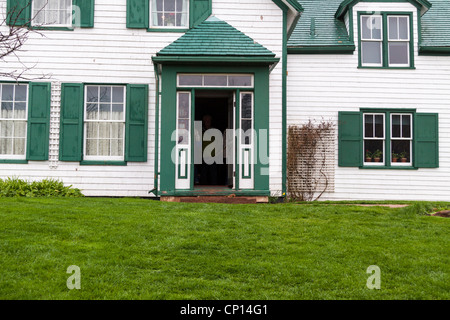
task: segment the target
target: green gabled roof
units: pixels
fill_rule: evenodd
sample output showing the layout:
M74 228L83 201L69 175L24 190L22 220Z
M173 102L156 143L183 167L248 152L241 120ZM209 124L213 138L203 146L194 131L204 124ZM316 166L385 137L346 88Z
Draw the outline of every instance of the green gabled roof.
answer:
M431 0L432 6L422 17L421 22L421 41L420 46L421 52L429 51L430 52L450 52L450 0Z
M177 57L181 58L186 57L214 57L218 58L223 57L227 59L234 58L249 58L274 60L275 54L226 22L212 16L194 28L188 31L178 39L157 53L156 61L160 60L164 58Z
M288 42L288 52L295 53L322 51L339 52L352 52L355 48L353 41L350 38L346 28L345 23L341 20L336 19L334 15L342 0L299 0L304 10L297 25L291 35Z

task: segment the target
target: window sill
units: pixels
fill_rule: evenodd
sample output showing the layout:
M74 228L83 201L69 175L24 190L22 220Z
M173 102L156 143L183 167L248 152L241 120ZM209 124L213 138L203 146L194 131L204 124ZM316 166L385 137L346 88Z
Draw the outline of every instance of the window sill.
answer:
M385 166L387 165L381 166L374 166L367 165L359 167L361 169L375 169L394 170L418 170L418 168L411 166Z
M74 28L70 27L57 27L47 26L33 27L33 26L29 28L33 30L51 30L68 31L74 31Z
M401 70L414 70L417 68L413 67L380 67L362 66L358 66L358 69L384 69Z
M28 164L28 160L11 159L0 159L0 163L9 164Z
M149 28L148 27L147 32L158 32L165 33L163 32L180 33L184 33L188 31L190 29L188 28Z
M125 161L100 161L88 160L84 160L80 162L80 165L97 165L101 166L105 165L114 166L127 166L127 162Z

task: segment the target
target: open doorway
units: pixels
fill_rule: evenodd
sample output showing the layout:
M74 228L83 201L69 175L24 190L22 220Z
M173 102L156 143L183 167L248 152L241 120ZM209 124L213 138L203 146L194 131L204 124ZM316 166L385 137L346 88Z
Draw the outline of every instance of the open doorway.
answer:
M232 161L228 158L228 165L225 158L227 153L227 148L234 147L226 142L224 133L229 129L233 129L233 91L198 90L195 95L195 121L202 121L202 131L204 132L208 129L216 129L220 131L224 140L221 145L223 153L222 161L219 163L207 164L202 156L202 164L195 164L194 171L194 186L225 186L231 188L233 187L233 166ZM202 141L202 144L198 144L193 148L202 148L201 154L210 143L215 142L213 141ZM194 150L195 153L200 150Z

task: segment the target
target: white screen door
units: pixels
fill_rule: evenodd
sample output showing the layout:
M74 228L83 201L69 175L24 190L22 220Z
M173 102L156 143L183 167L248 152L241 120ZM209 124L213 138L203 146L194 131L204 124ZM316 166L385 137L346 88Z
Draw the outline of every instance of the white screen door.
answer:
M177 119L175 157L176 166L175 189L190 189L191 175L190 176L191 166L191 123L191 92L180 92L177 93Z
M254 125L253 117L254 111L254 101L253 92L240 92L240 101L239 124L241 130L239 132L238 154L239 176L239 189L254 189L254 141L255 139L253 131Z

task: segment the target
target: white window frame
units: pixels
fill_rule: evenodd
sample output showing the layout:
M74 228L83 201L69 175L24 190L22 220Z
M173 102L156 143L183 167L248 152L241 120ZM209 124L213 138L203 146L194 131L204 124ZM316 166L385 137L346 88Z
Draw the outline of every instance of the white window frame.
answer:
M382 166L386 165L386 117L385 113L374 113L367 112L363 113L363 151L362 149L363 155L363 160L364 158L363 164L366 166ZM366 138L366 136L365 119L366 115L372 116L374 120L376 115L382 115L383 117L383 138L371 137L373 138ZM367 140L374 140L383 141L382 160L383 161L377 162L365 162L365 151L366 153L365 142ZM375 121L373 127L374 135L375 137Z
M390 127L391 125L390 132L390 161L392 166L412 166L413 150L413 114L411 113L391 113L390 116ZM392 162L392 140L399 140L410 141L410 153L409 162L401 163L403 162ZM410 116L410 138L397 137L393 137L392 134L393 132L392 127L393 123L392 118L394 115L398 115L402 117L401 118L406 115ZM400 120L400 134L402 134L402 123Z
M381 15L369 15L364 14L360 15L360 28L359 32L360 34L361 56L360 58L361 62L361 66L368 67L382 67L383 65L383 37L384 33L383 26L383 16ZM374 18L379 18L381 21L381 30L380 28L381 38L379 39L372 39L374 38L367 39L363 38L363 34L362 30L363 20L364 17L369 17L370 21ZM380 43L380 55L381 59L379 64L375 63L364 63L364 51L363 42L375 42ZM370 29L371 34L372 36L373 30L374 29Z
M36 20L35 18L37 14L35 11L35 0L32 1L31 10L31 16L34 17L31 21L31 25L33 26L44 27L59 27L70 28L72 27L73 15L73 4L72 0L70 3L70 7L66 10L71 13L71 18L69 19L70 23L64 24L60 24L53 23L55 24L49 23L44 23L43 25L39 24L36 24ZM48 2L53 0L47 0L46 5L41 9L37 12L42 12L45 14L46 8L48 6ZM55 0L58 1L60 0Z
M24 155L4 154L0 154L0 160L26 160L27 151L28 137L28 121L29 95L29 85L27 84L4 83L0 83L0 107L2 101L3 103L2 97L3 85L26 86L26 102L25 100L26 106L25 113L26 117L25 119L7 118L2 118L0 113L0 121L12 121L14 126L14 121L26 121L25 138ZM7 101L9 102L13 102L13 109L15 105L15 90L14 88L13 101ZM0 136L1 134L1 122L0 124ZM14 150L14 141L12 149ZM24 102L23 100L19 102Z
M152 9L153 5L153 1L157 1L155 0L150 0L149 3L149 28L160 29L185 29L189 28L190 22L190 0L187 0L186 19L186 25L184 26L165 26L153 25L152 20L153 14ZM174 0L175 2L175 6L176 4L176 0Z
M216 73L206 74L186 73L181 73L177 75L177 87L186 88L196 87L217 88L221 87L234 88L253 88L254 86L254 75L252 74L226 74ZM251 78L251 84L248 86L235 86L229 85L229 77L233 77L234 76L247 76ZM206 76L226 76L227 78L227 85L205 85L204 78ZM180 76L201 76L202 78L202 84L198 85L180 85Z
M410 16L408 15L389 15L388 13L387 18L387 23L388 33L387 31L388 36L387 43L388 63L389 67L408 67L411 65L410 56L411 55L410 50L410 43L411 39L410 30ZM399 17L406 18L407 18L407 33L408 37L407 40L403 39L390 39L390 34L389 29L390 27L389 18L401 18ZM405 64L391 64L390 61L390 47L389 45L391 42L396 43L394 42L407 43L407 50L408 48L407 58L408 62ZM397 19L397 26L399 26L399 24ZM397 28L399 34L399 28Z
M127 91L125 85L119 85L97 84L88 84L84 86L84 90L83 117L83 160L90 161L124 161L125 157L126 127L126 123ZM87 140L87 123L93 122L102 123L100 122L110 123L123 123L123 151L121 156L90 156L86 154ZM123 104L124 108L123 115L123 120L101 120L97 119L95 120L91 119L87 119L87 112L86 108L87 104L87 88L91 86L100 88L103 87L108 87L112 88L117 87L123 88L124 94ZM110 103L113 104L113 102Z

